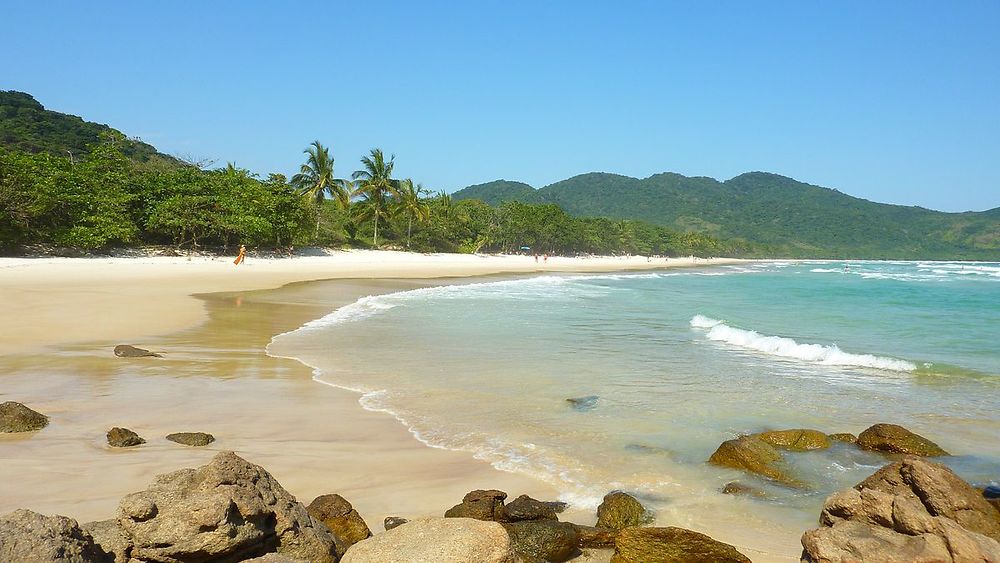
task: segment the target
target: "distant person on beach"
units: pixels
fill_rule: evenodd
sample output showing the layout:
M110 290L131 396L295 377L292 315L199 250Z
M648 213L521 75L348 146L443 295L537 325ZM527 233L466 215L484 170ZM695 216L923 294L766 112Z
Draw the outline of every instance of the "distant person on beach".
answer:
M238 255L234 261L235 266L244 263L246 250L244 245L240 245L240 247Z
M549 255L545 254L543 256L543 262L547 264L548 256Z

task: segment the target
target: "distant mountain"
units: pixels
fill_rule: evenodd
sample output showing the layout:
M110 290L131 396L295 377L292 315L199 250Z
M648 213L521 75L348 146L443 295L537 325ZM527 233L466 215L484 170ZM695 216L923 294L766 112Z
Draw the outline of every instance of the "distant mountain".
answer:
M948 213L919 208L877 203L775 174L752 171L723 182L708 177L690 177L668 172L641 179L606 173L584 174L535 190L520 182L498 181L466 188L453 194L454 200L479 199L494 205L507 200L554 203L574 215L635 219L688 231L709 233L726 238L741 238L768 246L777 254L793 257L990 259L1000 261L1000 208L982 212Z
M106 125L85 121L79 117L49 110L27 93L12 91L0 91L0 146L33 153L46 152L63 156L83 154L88 151L87 146L98 143L102 132L120 132ZM158 152L152 145L133 139L127 139L121 152L136 162L160 161L169 165L182 165L181 161L171 156Z

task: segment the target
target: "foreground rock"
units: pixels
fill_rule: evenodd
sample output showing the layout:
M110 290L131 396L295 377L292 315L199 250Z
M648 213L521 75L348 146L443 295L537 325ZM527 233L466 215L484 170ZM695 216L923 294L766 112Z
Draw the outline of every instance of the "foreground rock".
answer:
M82 530L76 521L62 516L45 516L28 510L20 509L8 514L0 516L0 562L22 562L45 561L75 563L86 563L112 561L111 557L98 548L89 534Z
M618 532L610 529L573 524L577 532L578 544L579 548L592 548L597 549L614 547L614 540Z
M861 433L856 440L856 444L863 449L881 452L914 455L926 457L945 456L950 454L933 442L900 426L892 424L875 424Z
M515 552L529 559L533 558L556 563L566 561L578 553L578 533L575 527L570 523L551 520L533 520L518 522L504 525L510 537L513 548Z
M194 447L200 447L205 446L215 441L214 437L212 434L200 432L183 432L179 433L173 433L166 436L166 439L173 442Z
M331 494L320 496L313 500L307 508L308 513L327 526L347 546L352 545L373 535L367 525L359 514L348 501L339 495Z
M131 548L130 557L142 561L237 561L274 552L293 558L322 563L335 563L340 552L337 538L321 523L313 518L268 472L229 451L215 456L210 463L197 469L185 469L158 476L147 490L128 495L120 502L118 522Z
M118 357L127 357L131 358L138 357L162 357L160 354L152 352L148 350L128 345L118 345L114 347L114 354Z
M638 527L622 530L615 539L615 552L610 563L684 563L698 561L725 563L749 563L750 559L743 555L732 546L718 541L704 534L676 527Z
M559 508L558 513L565 509L565 504L561 503L545 502L534 499L527 495L521 495L517 499L505 505L504 510L506 515L507 521L514 522L532 520L557 520L557 506Z
M479 520L502 522L506 521L506 516L504 502L507 496L505 492L497 490L474 490L465 495L461 504L455 506L445 512L445 518L471 518Z
M125 428L113 427L106 435L108 444L112 447L131 447L140 445L147 442L133 431Z
M710 458L709 462L716 465L742 470L761 475L782 483L796 486L800 486L798 482L780 469L773 465L782 459L780 453L771 445L756 437L750 436L742 436L737 438L723 442Z
M104 553L108 554L109 560L115 563L130 563L132 547L130 541L119 526L117 519L110 519L82 524L81 528L92 537L94 542Z
M48 425L48 417L29 408L18 402L9 401L0 404L0 432L7 433L12 433L25 432L39 430Z
M500 523L465 518L443 518L411 521L351 546L342 559L342 563L415 563L424 562L447 563L513 563L517 560L508 534Z
M597 511L597 520L596 527L614 530L621 530L628 527L639 526L650 520L645 509L641 503L632 496L620 491L613 491L605 496Z
M883 468L855 487L831 495L825 503L820 518L821 528L808 531L802 536L803 553L802 560L806 562L846 561L871 562L936 561L1000 561L1000 519L977 491L943 466L913 456Z
M807 429L790 429L788 430L782 430L770 431L757 434L756 437L773 446L784 449L796 451L805 451L829 448L831 444L830 440L826 434L817 430Z

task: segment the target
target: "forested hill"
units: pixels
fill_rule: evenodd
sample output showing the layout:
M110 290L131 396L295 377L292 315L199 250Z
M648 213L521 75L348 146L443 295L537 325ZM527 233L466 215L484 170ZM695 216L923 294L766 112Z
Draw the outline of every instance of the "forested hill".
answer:
M98 143L102 133L115 133L125 138L120 132L106 125L85 121L79 117L46 109L29 94L15 91L0 91L0 146L32 153L46 152L63 156L87 154L89 147ZM136 162L158 162L174 166L182 164L177 158L158 152L153 146L137 140L126 139L121 148L123 153Z
M768 245L780 254L795 257L954 259L1000 259L1000 208L983 212L947 213L920 208L877 203L775 174L752 171L723 182L708 177L688 177L673 173L662 173L643 179L604 173L584 174L532 191L523 183L500 181L471 186L453 194L453 199L479 199L493 205L503 201L516 200L531 203L555 203L573 215L636 219L673 228L747 240Z

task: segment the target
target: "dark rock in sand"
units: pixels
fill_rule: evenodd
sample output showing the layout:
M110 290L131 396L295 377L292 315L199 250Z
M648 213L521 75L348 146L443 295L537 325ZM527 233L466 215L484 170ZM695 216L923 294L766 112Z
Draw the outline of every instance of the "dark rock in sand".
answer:
M111 562L112 558L98 547L91 536L81 528L75 520L61 516L45 516L29 510L21 509L0 516L0 562L55 562L78 563Z
M578 553L578 533L573 524L569 523L550 520L533 520L512 523L504 525L515 551L530 558L553 562L564 562Z
M307 508L308 513L326 525L335 535L341 539L346 546L352 545L371 536L371 532L362 518L349 502L339 495L331 494L318 496Z
M616 530L573 524L577 531L578 539L578 546L581 548L610 548L614 547L614 540L618 533Z
M132 358L137 357L162 357L160 354L152 352L148 350L128 345L117 345L114 349L115 356Z
M763 432L756 435L756 437L769 444L778 448L796 451L805 451L821 449L826 449L830 447L830 439L822 432L810 429L789 429Z
M507 496L505 492L497 490L474 490L465 495L461 504L455 506L445 512L445 518L471 518L486 521L506 522L506 518L504 502Z
M107 432L107 438L108 444L112 447L131 447L143 444L147 442L137 434L129 429L117 427L114 427Z
M718 541L704 534L676 527L634 527L621 531L615 541L615 552L610 563L687 563L692 562L735 563L750 563L750 559L743 555L732 546Z
M292 558L319 563L335 563L344 550L338 539L327 527L317 520L264 469L248 462L231 452L217 454L208 464L196 469L185 469L158 476L146 490L125 496L120 502L118 522L132 549L130 557L142 561L239 561L273 552Z
M787 485L796 486L802 486L799 482L788 475L782 470L773 465L783 458L774 447L760 439L752 436L741 436L741 437L723 442L710 458L708 463L743 470L761 475Z
M854 443L857 441L857 437L850 433L835 433L827 435L829 439L834 441L848 443Z
M620 491L613 491L605 496L597 511L597 527L615 530L621 530L628 527L639 526L650 521L649 515L641 503L632 496Z
M115 563L130 563L132 546L130 541L120 527L116 519L110 519L82 524L80 527L92 537L94 542L100 550L109 555L111 561Z
M743 496L750 496L760 498L766 498L768 495L764 490L738 482L729 482L720 490L724 494Z
M39 430L48 425L48 417L33 410L18 402L9 401L0 404L0 432L7 433L12 433L25 432Z
M562 509L565 509L565 503L557 503L543 502L532 498L527 495L522 495L505 506L505 512L507 521L512 522L535 520L558 520L557 513L553 505L562 505Z
M197 447L205 446L215 441L214 435L201 432L182 432L180 433L173 433L166 436L166 439L180 444Z
M581 411L588 411L596 408L599 398L600 397L596 396L589 396L574 398L569 398L565 400L574 410Z
M861 433L858 437L856 443L863 449L887 453L894 453L914 455L928 457L951 455L931 441L900 426L892 424L875 424Z
M401 517L390 516L385 518L383 524L386 531L392 529L408 522L409 520Z

